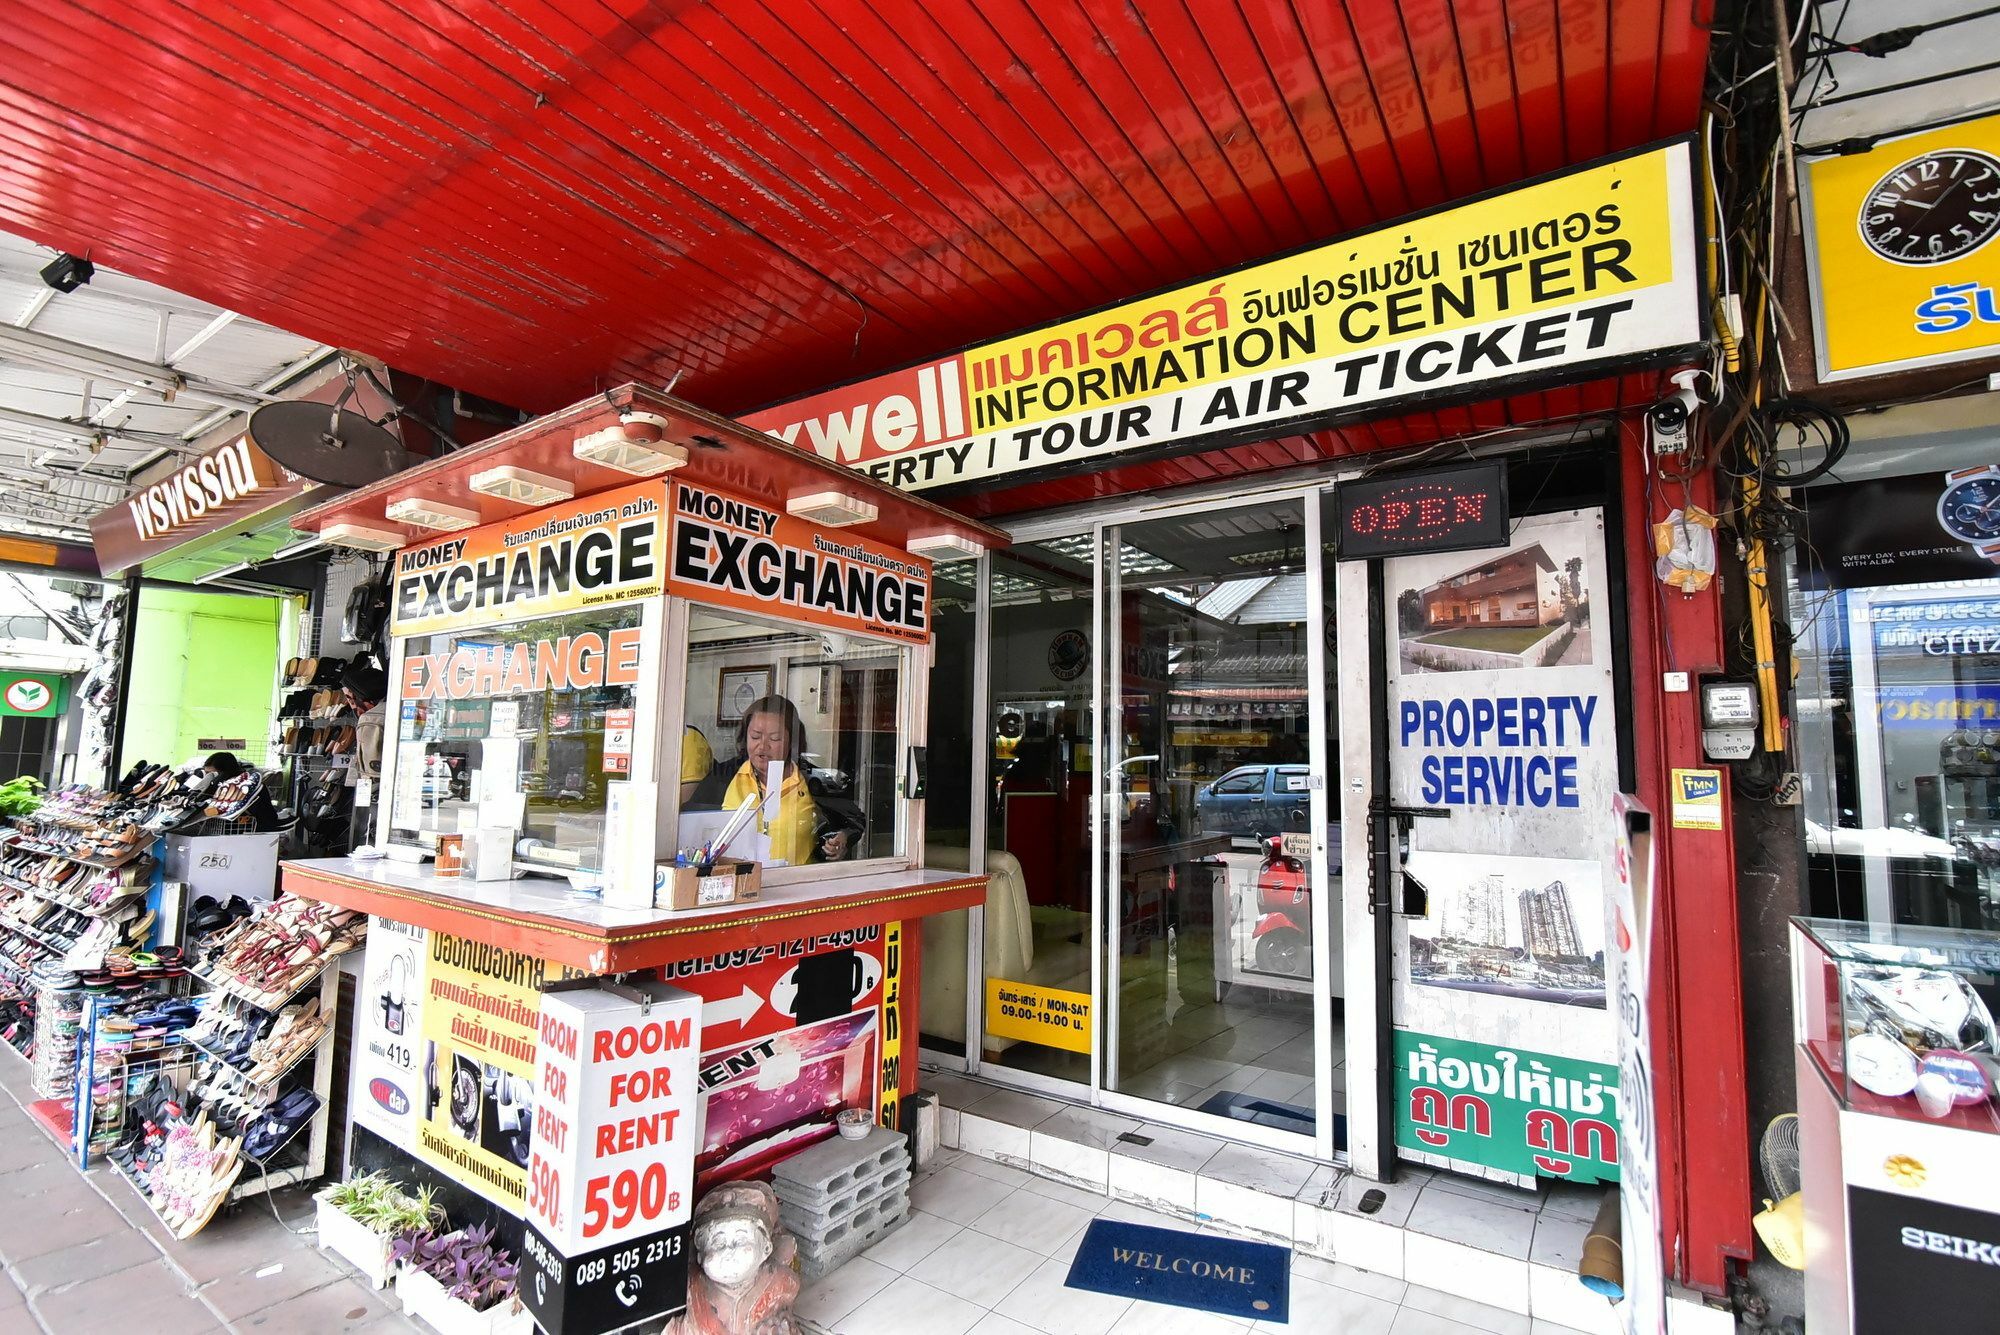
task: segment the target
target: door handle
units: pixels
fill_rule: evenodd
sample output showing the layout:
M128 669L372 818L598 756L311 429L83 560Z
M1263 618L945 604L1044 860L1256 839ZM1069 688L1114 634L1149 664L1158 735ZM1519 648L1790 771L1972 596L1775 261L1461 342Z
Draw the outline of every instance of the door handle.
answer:
M1250 803L1255 804L1263 804L1265 801L1265 797L1257 796L1249 799Z
M1384 795L1378 795L1370 800L1369 847L1371 877L1370 912L1397 913L1403 916L1427 916L1429 891L1402 869L1407 856L1411 820L1422 818L1445 818L1453 814L1449 807L1408 807L1392 805ZM1398 874L1403 880L1403 903L1399 906L1391 895L1391 882Z

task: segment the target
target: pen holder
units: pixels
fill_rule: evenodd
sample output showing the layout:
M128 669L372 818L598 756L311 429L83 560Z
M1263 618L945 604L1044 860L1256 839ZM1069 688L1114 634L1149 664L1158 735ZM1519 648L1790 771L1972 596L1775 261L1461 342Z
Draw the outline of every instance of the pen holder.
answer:
M707 908L756 900L761 890L761 864L720 858L706 869L669 863L656 864L654 907L672 910Z

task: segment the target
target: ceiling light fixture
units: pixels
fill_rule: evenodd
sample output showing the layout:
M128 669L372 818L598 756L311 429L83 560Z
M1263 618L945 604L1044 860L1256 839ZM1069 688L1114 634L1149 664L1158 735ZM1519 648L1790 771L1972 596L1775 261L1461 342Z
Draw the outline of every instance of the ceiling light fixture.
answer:
M94 265L88 260L65 253L59 253L56 258L40 270L39 276L46 285L58 292L66 294L89 282L94 274Z
M957 534L944 532L938 532L912 537L907 544L907 550L914 555L935 561L978 557L985 549L981 544Z
M289 561L319 550L327 545L324 539L318 535L312 535L278 549L269 558L272 563Z
M878 518L879 510L874 503L841 491L824 491L794 496L787 502L787 511L793 516L830 527L842 527L872 522Z
M252 563L246 560L199 574L192 578L191 583L198 586L211 584L246 570Z
M451 532L478 526L482 520L475 510L427 500L419 497L409 497L391 502L385 507L385 517L389 520L438 531Z
M513 466L504 465L474 473L467 484L475 492L526 505L546 505L571 498L574 494L572 486L561 479Z
M573 445L574 457L620 472L637 476L653 476L685 466L689 452L682 446L663 442L668 420L656 414L635 411L622 414L618 425L577 437Z
M321 537L328 545L372 552L387 552L394 551L405 545L405 539L399 533L358 524L340 522L330 524L321 532Z

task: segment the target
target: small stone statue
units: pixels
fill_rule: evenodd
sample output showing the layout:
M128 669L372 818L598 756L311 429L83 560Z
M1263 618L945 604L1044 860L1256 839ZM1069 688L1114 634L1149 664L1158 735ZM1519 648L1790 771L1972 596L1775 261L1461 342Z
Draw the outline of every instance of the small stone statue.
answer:
M792 1311L801 1286L793 1262L797 1244L779 1225L779 1204L774 1190L764 1183L727 1183L711 1189L698 1204L693 1215L693 1265L690 1270L688 1309L667 1327L666 1335L799 1335Z

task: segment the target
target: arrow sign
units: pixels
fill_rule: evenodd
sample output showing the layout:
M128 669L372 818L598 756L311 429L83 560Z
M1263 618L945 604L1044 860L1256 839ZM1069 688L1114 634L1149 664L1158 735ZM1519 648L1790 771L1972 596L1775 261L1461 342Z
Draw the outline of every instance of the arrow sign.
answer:
M703 1007L703 1030L726 1024L745 1025L758 1014L765 1004L762 996L747 984L738 996L706 1002Z

